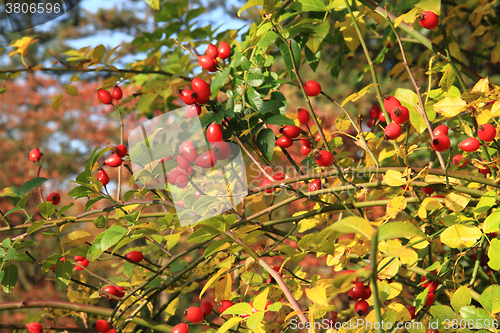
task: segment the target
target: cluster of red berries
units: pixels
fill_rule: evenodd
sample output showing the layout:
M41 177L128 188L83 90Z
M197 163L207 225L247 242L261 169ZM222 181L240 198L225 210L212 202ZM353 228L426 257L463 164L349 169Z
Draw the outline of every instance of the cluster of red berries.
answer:
M211 302L204 302L198 307L191 307L185 310L184 314L187 320L192 323L200 323L203 319L211 314L213 308ZM180 323L172 328L171 333L188 333L189 329L188 325L184 323ZM235 304L232 301L224 300L218 303L218 309L221 314Z
M121 166L122 162L122 158L126 156L128 152L127 147L121 144L116 146L112 148L113 154L107 158L104 162L104 164L109 166L112 167L117 167ZM104 182L103 183L104 186L108 183L104 184ZM102 180L105 180L105 176L104 179ZM109 182L109 177L108 180Z
M434 12L430 11L426 11L421 14L418 17L419 22L421 26L429 30L432 30L436 28L439 24L439 20L437 16Z
M348 298L352 301L356 301L354 307L355 313L359 315L359 316L363 316L367 314L369 309L369 305L366 300L370 298L372 294L370 286L365 286L363 282L359 282L359 280L357 277L351 281L352 287L348 293ZM342 275L355 273L355 270L347 270L342 273Z
M111 328L111 326L106 320L100 319L93 324L93 326L98 332L103 333L117 333L117 331L113 328Z
M431 143L433 148L438 152L442 152L448 150L450 146L450 141L448 137L449 128L445 125L439 125L433 130L433 134L434 138Z
M193 118L199 116L201 112L201 108L200 105L207 104L210 100L210 96L211 92L209 84L205 80L198 78L194 78L191 82L192 89L185 89L180 91L180 95L183 102L191 106L188 110L185 115L186 118Z
M111 93L108 91L104 89L99 89L97 93L98 95L98 99L99 99L101 103L109 105L110 104L112 104L113 100L113 99L118 101L119 100L123 97L123 93L120 87L119 86L115 86L112 91Z
M231 53L231 49L229 45L225 42L221 42L218 48L212 44L209 44L206 51L206 55L201 55L203 56L198 57L198 62L202 68L206 69L210 72L216 72L218 64L217 57L221 59L225 59L229 58Z
M371 108L369 110L369 115L370 119L368 121L367 119L366 125L371 128L372 127L374 126L378 118L381 122L385 122L386 121L385 116L377 104L373 104Z
M227 142L223 141L223 133L220 125L214 123L209 125L206 132L207 141L211 143L211 149L199 155L191 140L182 143L179 147L179 152L174 158L178 165L167 174L167 180L169 184L174 185L180 188L185 188L189 182L189 178L193 173L192 163L193 163L202 168L211 168L220 160L226 160L232 155L231 147ZM169 156L159 160L162 162L173 160L174 156Z
M383 97L384 108L388 113L393 123L388 124L385 128L384 133L384 140L396 140L402 134L402 130L401 126L409 121L410 116L409 111L405 106L401 105L400 101L395 97L387 95ZM379 119L385 122L385 116L381 111L379 114Z

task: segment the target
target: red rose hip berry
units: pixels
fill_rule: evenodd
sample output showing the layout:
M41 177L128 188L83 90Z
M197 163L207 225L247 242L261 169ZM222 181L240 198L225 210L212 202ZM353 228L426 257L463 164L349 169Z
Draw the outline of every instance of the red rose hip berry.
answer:
M462 154L458 154L453 157L452 162L453 165L458 165L459 168L462 168L466 166L468 162L468 160L463 158L463 156Z
M123 97L123 93L121 88L119 86L115 86L112 92L112 95L113 99L118 100L119 100Z
M106 333L110 328L110 324L105 320L102 319L97 321L94 324L95 329L99 332L102 333Z
M384 138L386 141L389 140L396 140L402 133L402 129L400 125L394 122L387 125L384 132Z
M30 333L39 333L43 330L43 326L39 323L37 322L35 323L30 323L26 324L26 327Z
M325 150L316 150L313 152L313 156L316 162L319 166L328 167L332 165L333 161L333 157L331 153Z
M48 195L47 200L48 202L52 202L53 205L55 205L59 204L61 199L59 194L57 192L53 192Z
M287 137L292 139L297 137L300 135L301 131L299 127L290 125L287 125L283 127L281 131L283 135Z
M312 97L316 96L320 94L322 90L321 86L315 81L307 81L304 85L304 87L305 91L308 96Z
M173 327L170 333L188 333L189 331L189 330L188 326L184 323L181 323Z
M363 283L361 282L356 282L352 288L348 293L348 298L351 300L357 300L361 298L364 294L365 290L365 287Z
M367 314L368 313L369 305L367 301L363 300L359 300L355 305L354 308L355 312L360 316L363 316Z
M121 144L117 145L115 146L117 147L114 147L113 151L118 157L122 158L126 156L128 152L128 151L127 147Z
M308 155L312 150L312 148L308 146L301 146L300 151L301 154L304 155Z
M308 192L311 192L320 190L322 186L321 181L320 179L313 179L308 185Z
M204 314L202 310L198 307L190 307L185 311L185 315L186 317L190 322L197 323L203 320L204 316Z
M298 119L301 124L307 124L310 120L310 115L308 111L304 109L300 108L298 109L298 113L297 115Z
M292 146L293 142L291 138L284 136L282 136L276 140L276 145L280 147L281 148L288 148Z
M79 271L84 269L82 268L84 267L86 267L90 264L89 263L88 259L84 258L83 260L78 260L76 261L75 270Z
M424 305L425 306L430 306L434 301L435 296L433 292L429 292L427 295Z
M218 124L213 123L207 128L206 135L207 139L210 143L214 143L220 141L222 141L223 137L221 126Z
M396 98L392 96L388 95L386 95L382 97L385 110L390 114L391 111L396 107L401 106L401 105L400 101Z
M227 309L234 305L234 303L232 301L228 300L224 300L218 303L218 310L222 313Z
M98 98L102 104L111 104L113 99L111 93L110 95L109 91L103 89L99 89L97 93L98 94Z
M214 166L216 162L216 160L213 155L212 151L207 151L202 154L197 158L195 163L200 167L205 168L210 168Z
M448 150L450 146L450 141L448 137L444 135L440 134L442 135L436 135L432 141L432 146L436 151L441 152Z
M260 186L266 186L272 184L272 181L270 179L266 178L265 178L261 181ZM267 193L271 193L275 190L272 188L268 189L267 189L263 192Z
M217 58L218 54L218 50L216 46L212 44L209 44L207 47L206 51L206 55L213 59Z
M480 125L477 132L479 139L480 139L485 142L489 142L494 140L496 136L496 128L492 125L488 123L482 125Z
M439 20L437 16L434 12L430 11L426 11L424 12L418 16L418 19L422 27L427 28L425 29L431 30L435 29L438 25L439 24Z
M435 136L439 135L443 135L448 136L449 130L449 128L445 125L438 125L433 131L433 135Z
M205 316L207 316L211 313L212 309L213 308L211 303L209 302L203 302L200 306L200 308Z
M103 169L99 169L98 172L97 176L97 180L101 182L103 186L106 186L109 182L109 177L107 173Z
M114 154L111 155L111 156L107 158L104 162L104 164L109 166L112 167L118 167L122 164L122 160L118 155Z
M209 70L211 70L212 69L214 65L213 58L207 55L202 56L198 57L198 62L202 68Z
M192 118L196 117L200 115L202 111L201 107L197 104L194 104L190 106L186 112L185 117L188 118Z
M403 106L398 106L394 108L391 111L390 115L392 120L396 123L401 125L404 124L409 121L410 116L407 108Z
M478 139L474 138L468 138L459 143L458 147L462 150L468 152L472 152L477 150L478 149L479 149L480 144Z
M37 149L35 148L30 151L28 155L30 161L35 162L36 162L40 160L42 156L42 154L39 149Z
M125 257L130 261L137 262L137 263L141 262L144 258L143 254L139 251L132 251L128 253L127 253Z
M225 42L221 42L219 45L218 50L218 54L219 58L224 59L230 58L229 57L231 53L231 49L229 45Z
M373 104L371 108L369 110L369 115L371 119L376 119L378 118L381 111L378 105L377 104Z

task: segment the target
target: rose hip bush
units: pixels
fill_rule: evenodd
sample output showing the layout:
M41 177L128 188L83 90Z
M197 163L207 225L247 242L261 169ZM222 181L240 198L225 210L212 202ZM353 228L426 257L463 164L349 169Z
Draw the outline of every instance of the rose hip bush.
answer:
M15 294L20 268L29 264L67 296L67 300L9 298L0 308L21 313L38 308L21 322L0 323L0 328L24 328L36 332L76 327L101 332L219 332L234 331L280 332L306 329L348 332L492 332L498 330L500 249L499 174L499 153L497 120L500 115L500 87L483 73L500 63L498 13L496 1L454 3L435 1L388 3L310 0L280 1L250 0L237 12L258 11L259 17L239 38L237 30L218 31L196 20L205 9L190 7L185 0L166 3L148 2L156 11L155 21L162 24L156 30L141 33L129 45L145 57L120 67L116 62L115 50L100 45L93 49L60 50L68 66L60 70L73 76L63 92L51 100L54 110L77 93L82 71L109 74L94 95L119 126L115 142L96 147L67 192L57 188L44 176L44 150L33 147L24 163L30 163L37 177L26 179L23 185L4 188L0 193L2 200L1 285L5 294ZM127 147L127 118L139 122L186 106L186 119L199 117L209 150L202 153L188 139L167 156L161 156L148 171L149 184L167 183L168 191L135 184L130 161L134 147ZM230 160L236 153L228 143L239 146L249 166L247 199L234 209L192 225L182 226L170 192L178 193L183 211L212 208L211 188L199 188L192 179L199 170L210 170L217 162ZM37 40L27 36L12 44L10 57L19 57L36 76L47 68L25 63L29 46ZM342 75L357 76L355 92L339 99L335 88ZM355 323L362 318L368 322L387 325L356 328L343 323ZM2 69L2 80L14 79L19 69ZM34 251L38 244L53 251L48 257ZM57 326L62 318L72 318L73 327ZM174 168L166 174L154 172L166 164ZM422 326L395 327L400 323L422 322ZM317 110L320 102L336 113ZM391 82L378 80L388 70Z

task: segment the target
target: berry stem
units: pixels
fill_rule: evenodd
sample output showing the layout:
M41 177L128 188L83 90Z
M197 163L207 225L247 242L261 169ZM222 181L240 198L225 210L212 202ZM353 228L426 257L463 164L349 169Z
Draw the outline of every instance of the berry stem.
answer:
M123 145L124 139L124 125L123 120L121 114L121 108L116 105L115 108L118 115L120 126L120 144ZM118 168L118 177L117 182L118 182L117 186L116 199L118 201L120 201L121 194L122 176L122 166L121 164Z
M415 89L419 101L420 107L415 108L424 119L432 141L434 138L433 130L425 110L425 104L422 99L421 90L417 83L413 74L409 66L407 59L399 32L398 32L388 14L385 18L391 27L395 35L398 42L404 65L409 75L411 81ZM444 170L446 168L444 160L440 152L436 151L437 156L441 166ZM409 137L409 131L405 134Z

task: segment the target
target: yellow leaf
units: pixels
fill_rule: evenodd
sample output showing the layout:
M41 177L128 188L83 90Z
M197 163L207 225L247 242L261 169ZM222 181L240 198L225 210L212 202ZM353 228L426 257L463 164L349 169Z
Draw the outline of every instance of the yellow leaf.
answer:
M476 117L476 120L478 125L482 125L489 122L489 121L493 116L491 111L487 109L483 109Z
M424 248L428 246L429 244L430 243L426 240L422 240L424 239L420 237L413 237L409 240L408 244L410 244L414 243L418 241L421 241L411 246L414 248L419 249L419 250Z
M493 50L492 49L491 58L491 62L498 65L499 62L500 64L500 43L497 43L497 44Z
M171 302L170 303L165 310L165 320L167 320L171 317L174 316L179 305L179 297L178 297Z
M383 279L389 279L393 277L398 273L400 265L400 262L398 258L391 257L387 257L387 258L382 259L379 264L377 269L380 270L383 266L384 268L379 272L378 276ZM391 259L393 261L392 262L388 264L388 263Z
M211 277L205 285L201 292L200 293L199 298L201 298L204 293L213 283L215 281L223 274L227 272L229 269L229 267L223 267L223 268L219 270L216 274Z
M475 227L470 227L460 224L456 224L450 227L449 227L442 233L440 237L442 242L447 245L453 248L461 249L470 247L474 245L478 241L482 235L482 233L479 228Z
M479 80L474 86L471 91L472 92L481 92L486 93L490 91L491 90L490 83L491 85L489 78L487 77Z
M410 267L415 265L418 259L418 256L415 251L409 248L400 246L402 247L400 247L392 250L385 253L384 256L393 257L397 257L400 259L401 263Z
M387 171L383 178L386 183L390 186L399 186L407 184L407 181L403 176L401 172L393 170L388 170L390 171Z
M345 42L349 49L354 52L360 44L360 43L355 27L354 28L352 17L348 14L347 14L344 21L337 21L334 28L339 28L342 33ZM363 36L365 32L365 21L363 20L363 16L360 12L356 11L353 13L361 31Z
M225 276L223 279L219 280L215 287L215 291L216 299L218 300L229 299L231 298L232 286L233 284L231 275L227 272Z
M387 299L391 299L397 297L401 292L403 288L401 284L396 282L392 282L394 283L390 283L390 286L391 290L390 294L387 298ZM396 304L398 303L393 303Z
M465 110L466 102L460 98L453 98L447 97L435 104L433 106L435 112L440 114L445 117L449 118L453 117L457 115L461 112Z
M323 285L321 286L317 286L313 288L304 290L306 291L306 293L307 297L312 301L321 305L329 306L328 305L326 290L327 286Z
M217 331L217 333L224 333L243 320L243 318L239 317L232 317L221 326Z
M353 102L359 99L363 96L368 93L370 88L375 85L377 84L373 83L369 85L368 85L358 92L356 92L347 97L341 104L342 107L346 104L351 101L353 101Z
M492 116L500 116L500 101L497 101L492 105L491 110Z
M420 206L417 213L420 218L420 219L425 220L427 219L427 211L424 207Z
M466 207L470 200L470 197L465 194L461 194L453 192L446 195L446 196L444 200L446 207L451 210L457 212L461 211Z
M345 131L350 128L352 124L345 114L346 113L343 113L338 116L337 117L335 121L335 127L336 127L338 131Z
M73 246L79 246L84 244L86 240L90 238L91 234L86 231L80 230L79 231L75 231L68 234L65 238L63 242L64 245Z
M443 205L433 198L425 198L420 206L427 210L431 211L432 210L438 209L442 207L442 206Z
M394 218L400 212L405 209L407 204L406 199L406 198L402 196L399 196L392 199L387 206L387 213L386 215L390 218Z

